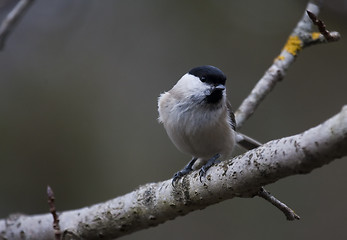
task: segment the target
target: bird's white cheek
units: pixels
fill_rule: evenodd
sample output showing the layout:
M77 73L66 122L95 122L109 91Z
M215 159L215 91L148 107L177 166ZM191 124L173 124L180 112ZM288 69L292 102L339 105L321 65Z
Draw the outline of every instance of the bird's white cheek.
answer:
M207 89L203 91L204 95L207 96L211 95L212 91L211 89Z

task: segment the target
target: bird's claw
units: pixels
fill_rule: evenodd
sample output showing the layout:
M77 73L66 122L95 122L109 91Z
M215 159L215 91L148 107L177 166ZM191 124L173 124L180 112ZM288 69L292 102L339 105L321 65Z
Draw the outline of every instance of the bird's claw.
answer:
M178 171L178 172L174 174L172 181L172 186L175 187L176 182L183 176L185 175L181 172L183 171Z
M192 167L196 161L198 159L195 157L193 157L191 161L181 170L175 173L172 180L172 186L175 187L175 183L181 178L185 175L186 175L192 171L193 170Z
M218 159L220 156L220 154L217 154L215 155L210 159L209 160L206 164L202 166L199 172L200 180L201 184L202 182L202 178L205 177L208 170L212 165L220 163L220 160Z
M206 176L207 169L203 167L202 167L199 172L199 177L201 184L202 182L202 178Z

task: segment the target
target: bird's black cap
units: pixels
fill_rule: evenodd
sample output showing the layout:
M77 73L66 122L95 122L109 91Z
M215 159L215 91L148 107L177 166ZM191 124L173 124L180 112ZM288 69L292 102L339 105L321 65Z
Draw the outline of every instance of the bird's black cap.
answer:
M203 82L205 82L211 84L216 85L220 84L225 85L226 80L226 76L225 75L221 70L216 67L208 65L204 65L206 66L202 66L196 67L194 68L189 71L189 74L193 75L197 77Z

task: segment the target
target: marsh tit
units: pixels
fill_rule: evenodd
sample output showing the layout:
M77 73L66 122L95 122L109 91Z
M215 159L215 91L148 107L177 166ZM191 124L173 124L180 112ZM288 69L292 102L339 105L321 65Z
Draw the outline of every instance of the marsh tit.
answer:
M183 176L194 170L200 169L199 173L200 179L205 176L208 169L217 162L230 158L236 142L247 140L245 136L239 135L235 131L236 125L234 115L226 96L226 75L219 69L212 66L201 66L192 69L181 78L172 89L161 94L158 100L159 122L163 124L169 137L174 144L181 152L189 154L194 158L181 170L174 174L172 182L173 184ZM254 146L249 147L254 149Z

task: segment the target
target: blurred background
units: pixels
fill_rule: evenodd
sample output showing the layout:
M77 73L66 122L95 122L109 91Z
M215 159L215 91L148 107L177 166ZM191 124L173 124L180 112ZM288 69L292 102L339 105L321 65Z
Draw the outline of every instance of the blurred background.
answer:
M303 14L307 1L298 0L192 1L134 0L120 1L63 0L57 1L37 0L7 40L5 48L0 54L0 219L14 213L34 214L47 212L46 187L49 183L55 192L58 211L75 209L105 201L131 191L141 184L168 179L186 164L190 157L179 152L169 140L162 126L157 123L157 98L161 92L170 89L183 74L193 67L206 64L217 66L227 74L228 98L236 109L277 56L291 31ZM347 194L345 190L347 162L345 157L306 175L288 177L266 187L290 206L303 218L299 221L289 223L280 212L263 199L233 199L167 222L157 227L131 234L122 239L201 239L279 239L342 239L347 236ZM347 43L347 1L330 1L325 4L319 17L324 20L330 30L340 31L342 38L339 42L314 46L303 51L284 79L266 99L243 128L243 132L263 142L301 132L322 122L338 112L346 102L347 88ZM16 1L1 1L0 16L2 20L12 8Z

